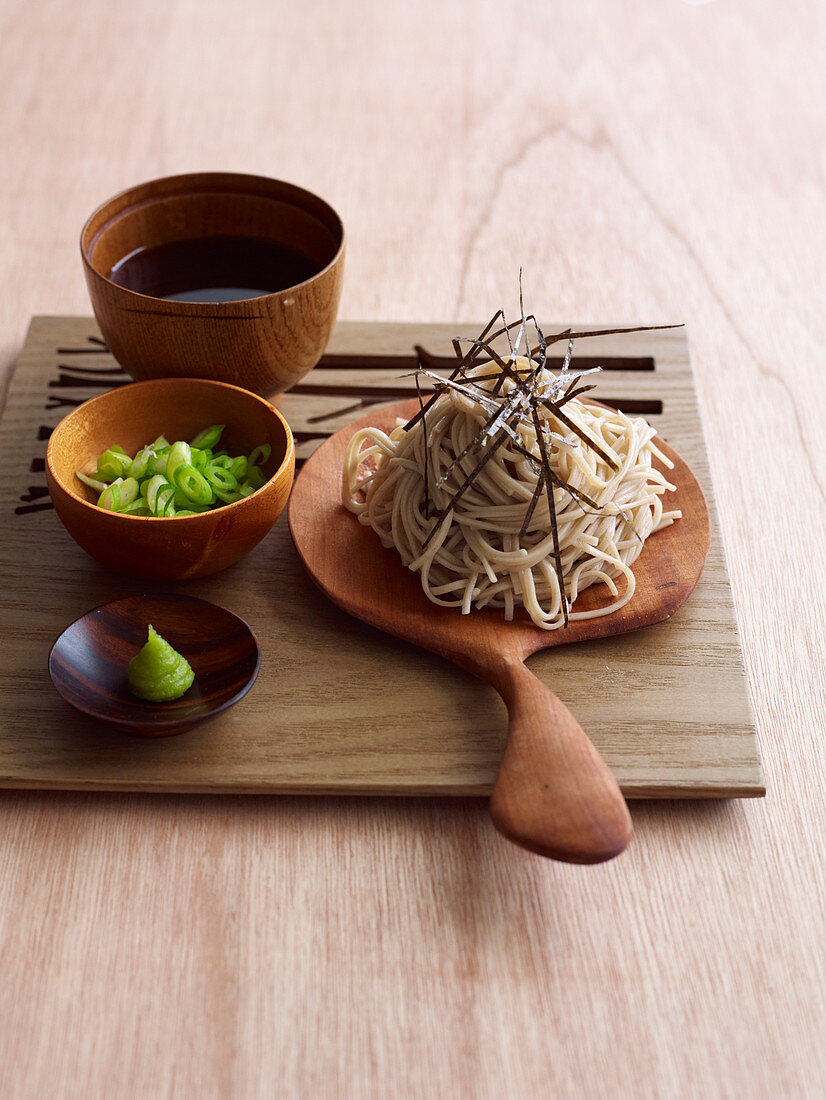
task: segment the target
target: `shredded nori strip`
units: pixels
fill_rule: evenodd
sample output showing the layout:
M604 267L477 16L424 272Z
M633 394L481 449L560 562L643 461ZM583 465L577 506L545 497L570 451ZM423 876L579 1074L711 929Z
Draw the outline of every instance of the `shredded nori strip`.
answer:
M482 350L488 351L489 357L481 362L495 361L503 369L507 370L505 363L490 345L501 336L507 335L510 346L509 331L522 324L521 320L505 324L487 337L491 328L499 317L505 320L504 311L500 309L487 324L480 336L473 340L461 337L454 338L452 342L458 363L447 379L441 379L442 382L454 380L460 373L464 373L475 364ZM415 425L439 394L435 392L421 410L403 426L406 432ZM469 342L471 346L467 354L463 356L461 350L462 341ZM414 348L420 358L428 354L417 344ZM537 325L540 342L544 339Z
M568 372L572 355L574 340L573 336L570 336L566 352L561 370L563 374Z
M594 510L596 514L600 514L601 510L599 505L583 492L566 482L551 469L551 476L555 484L567 492L575 500L580 504L584 503ZM541 462L531 452L515 443L510 444L514 450L528 459L539 469L540 476L544 476Z
M485 402L489 404L495 404L491 395L485 391L480 395L471 392L468 388L451 377L447 378L437 375L425 368L421 368L414 373L417 380L423 375L434 380L438 392L442 393L451 388L472 400ZM410 377L408 374L400 377Z
M426 411L439 395L437 391L426 403L413 418L404 425L404 430L408 432L424 415ZM462 356L458 337L453 342L453 346L459 361L457 366L449 376L450 380L455 379L458 374L466 368L465 358ZM505 321L504 311L500 309L487 324L475 344L483 341L500 315ZM501 329L491 339L497 338L506 329ZM420 357L423 350L417 346L415 350ZM473 352L472 348L467 357Z
M556 402L542 398L538 398L538 403L550 411L563 423L568 427L606 462L614 472L619 471L619 466L614 457L608 454L601 445L561 411L560 402Z
M471 453L479 447L483 445L484 441L489 435L489 430L492 426L494 421L502 414L502 408L498 408L493 411L485 422L481 430L452 462L448 468L437 480L437 485L441 486L457 466Z
M562 400L557 403L557 408L571 400L578 397L583 394L592 391L597 388L594 384L590 385L585 385L578 388L573 388L573 385L565 394Z
M419 375L417 372L416 379L416 386L420 409L422 413L422 427L424 438L424 500L425 518L429 518L430 512L429 483L429 467L428 444L426 416L421 390ZM419 361L421 365L421 357Z
M538 477L536 487L530 502L521 528L519 534L520 539L528 533L529 524L542 493L544 485L545 475L543 470Z
M513 437L513 430L510 422L515 415L521 420L522 412L521 405L531 392L520 380L504 403L490 415L480 430L474 438L454 460L448 469L438 480L437 484L441 485L450 475L455 467L469 454L480 448L489 437L493 428L497 425L497 421L504 420L503 426L507 433ZM541 368L537 365L531 372L528 379L529 382Z
M466 476L445 506L435 515L433 525L422 545L422 551L506 439L515 452L527 458L540 473L520 531L520 538L526 534L543 490L547 496L554 551L554 564L559 586L564 622L568 626L570 602L565 585L554 496L554 484L568 493L585 512L585 504L598 514L602 509L591 498L562 479L551 469L546 431L555 436L539 413L540 406L576 434L584 444L596 452L615 472L620 468L614 456L562 411L563 405L596 387L576 384L583 376L601 368L569 373L575 339L590 337L678 328L680 324L581 331L568 330L546 337L533 315L524 315L520 272L520 320L508 324L503 309L497 311L476 339L455 338L452 343L458 364L446 379L426 369L424 349L417 346L418 364L415 376L420 409L403 427L407 432L421 419L425 436L425 517L430 518L429 470L426 414L436 399L451 388L487 405L501 402L486 419L480 430L435 483L441 487L466 457L490 444L470 474ZM536 379L544 371L548 346L564 338L568 343L561 371L542 397L536 391ZM539 459L519 443L516 428L529 422L527 405L536 435ZM521 368L514 362L530 321L535 326L537 345L525 348L524 356L531 365ZM467 371L478 363L490 362L499 367L498 373L467 377ZM433 394L423 403L419 376L426 375L436 382ZM510 351L510 360L500 355L492 344L505 335ZM503 398L500 393L507 379L513 383L513 390ZM618 512L637 538L641 538L624 512ZM484 381L495 381L490 391L478 384ZM518 327L519 331L515 346L510 333ZM564 381L568 383L564 393L557 396ZM472 386L480 393L471 395L467 387ZM462 343L471 345L463 354ZM493 331L499 318L503 324Z
M568 599L560 552L558 525L554 500L553 477L550 465L543 428L539 418L535 400L531 400L531 407L542 463L548 502L550 520L553 538L555 569L557 576L564 621L564 626L568 626Z
M601 330L575 331L568 329L555 335L545 338L546 346L565 338L576 339L608 335L622 334L649 331L658 331L684 327L684 322L676 324L614 328ZM538 352L538 348L531 351L531 357Z

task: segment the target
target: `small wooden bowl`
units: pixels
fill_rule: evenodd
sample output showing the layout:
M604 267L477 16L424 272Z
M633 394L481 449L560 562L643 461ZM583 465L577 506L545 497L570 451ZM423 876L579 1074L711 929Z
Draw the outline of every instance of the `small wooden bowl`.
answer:
M164 377L196 377L228 382L270 397L291 387L317 363L328 342L335 321L342 286L345 246L343 224L334 210L319 197L297 186L263 177L231 173L199 173L164 178L138 185L110 199L94 212L83 227L80 240L85 275L95 315L106 342L120 365L137 380ZM309 256L317 273L293 287L260 297L224 302L186 302L153 297L120 287L109 276L114 266L136 250L182 240L215 237L244 237L285 246Z
M46 458L48 488L58 516L71 537L99 563L117 572L144 578L179 581L211 575L235 563L267 535L287 502L294 475L295 451L292 433L282 415L265 400L241 388L203 380L167 379L129 384L109 391L80 405L60 422L50 436ZM273 450L263 471L269 479L262 488L244 499L195 516L163 518L122 515L96 507L96 494L76 477L76 470L93 473L99 454L117 443L132 455L163 432L170 441L191 439L200 431L213 423L226 423L220 444L228 450L251 451L256 445L268 443Z
M49 655L49 673L57 690L67 702L83 713L121 731L138 736L159 737L180 733L200 722L221 713L240 700L251 689L260 668L260 651L255 635L244 620L224 608L197 598L178 595L141 595L124 598L96 608L75 621L59 636ZM165 703L151 703L135 697L128 688L127 665L146 642L149 624L189 661L196 678L192 686L180 699Z

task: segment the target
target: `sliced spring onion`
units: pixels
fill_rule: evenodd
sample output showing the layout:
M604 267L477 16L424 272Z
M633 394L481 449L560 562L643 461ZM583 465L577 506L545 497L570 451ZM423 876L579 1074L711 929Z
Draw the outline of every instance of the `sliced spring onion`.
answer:
M86 475L79 471L77 471L76 476L85 484L100 494L107 488L106 483Z
M177 514L182 510L190 511L198 514L203 512L210 511L214 505L214 494L209 504L197 504L184 495L181 491L176 489L176 491L173 499Z
M214 494L209 480L191 465L179 465L175 470L172 477L172 481L176 489L185 496L191 504L200 505L210 505L214 500Z
M98 459L97 466L97 474L100 481L111 482L125 474L131 464L131 458L118 447L112 447L102 453Z
M167 479L172 483L177 485L176 478L176 473L179 468L184 467L191 467L191 448L185 441L178 441L172 444L167 455L165 469L158 473L164 473Z
M201 449L214 448L217 444L225 427L224 423L210 426L198 433L191 443L192 447Z
M155 452L151 446L148 446L140 449L132 460L128 472L129 476L140 480L146 475L150 461L155 458Z
M270 458L270 444L261 444L248 455L237 455L215 450L226 425L212 425L197 435L191 444L180 440L170 443L163 434L131 457L120 445L114 444L98 457L95 475L76 471L79 480L97 493L99 507L126 515L167 517L196 515L225 503L232 503L248 496L264 485L267 478L260 468Z
M248 484L249 484L256 490L260 488L265 484L266 479L258 466L250 466L246 479Z
M154 514L159 517L173 517L176 513L176 509L174 503L174 487L167 483L167 485L160 489L156 498L156 509Z
M98 501L98 506L108 510L120 512L139 497L139 484L135 478L120 478L104 489Z
M231 468L232 462L232 458L228 455L224 453L216 453L209 464L210 466L219 467L228 470Z
M117 511L116 505L120 500L120 486L123 481L123 477L119 477L110 484L104 488L97 502L98 506L108 510Z
M267 461L271 454L271 446L265 443L254 448L250 454L248 461L251 466L258 465L263 466Z
M229 467L229 471L239 483L246 478L250 463L246 456L242 455L233 458Z
M151 514L144 498L138 497L121 510L122 514L129 515L150 516Z
M161 475L155 475L150 479L147 489L146 498L148 506L153 515L162 516L170 514L170 506L174 510L174 500L175 488Z
M238 485L238 479L227 469L221 466L216 463L212 463L205 468L203 475L206 480L213 489L226 493L236 490Z

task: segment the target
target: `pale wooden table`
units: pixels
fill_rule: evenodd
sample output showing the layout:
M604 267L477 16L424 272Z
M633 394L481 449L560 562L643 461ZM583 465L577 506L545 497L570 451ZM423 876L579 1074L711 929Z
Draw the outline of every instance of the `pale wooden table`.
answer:
M32 313L88 313L75 240L86 213L110 193L139 180L178 171L226 168L278 176L315 188L341 210L351 239L342 318L450 321L482 317L501 303L514 310L520 264L530 306L546 316L687 321L769 793L762 803L634 804L635 843L619 861L592 869L555 865L514 849L492 832L484 805L474 801L226 798L0 793L0 1095L6 1097L822 1097L826 1075L824 804L826 497L823 344L826 285L824 17L822 5L630 0L579 4L432 2L281 4L251 0L236 9L215 0L0 2L0 360L5 379Z

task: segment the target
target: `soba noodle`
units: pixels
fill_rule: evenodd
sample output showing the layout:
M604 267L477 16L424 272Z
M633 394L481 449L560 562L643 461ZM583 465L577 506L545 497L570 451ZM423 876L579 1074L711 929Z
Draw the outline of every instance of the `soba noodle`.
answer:
M497 607L511 620L515 608L523 607L538 627L556 630L568 620L610 614L632 598L635 586L632 568L646 537L673 522L681 513L663 510L662 494L674 488L651 462L656 456L666 468L673 465L653 444L654 430L645 420L572 399L565 402L564 415L597 444L590 446L546 406L538 416L550 469L570 490L556 483L553 493L564 592L560 586L547 493L536 489L544 470L535 420L528 412L511 420L508 435L481 469L477 468L491 446L492 429L481 444L478 437L499 403L521 401L512 378L492 375L490 362L470 368L455 385L439 395L423 417L406 430L401 424L389 434L371 426L355 433L348 447L343 468L343 503L364 524L374 528L384 546L396 548L405 566L419 574L424 592L433 603L462 609ZM533 371L534 395L558 394L558 378L525 357L510 357L522 374ZM600 581L607 585L612 600L595 610L569 611L580 592ZM470 485L459 491L473 471L477 471ZM605 459L614 457L616 471Z

